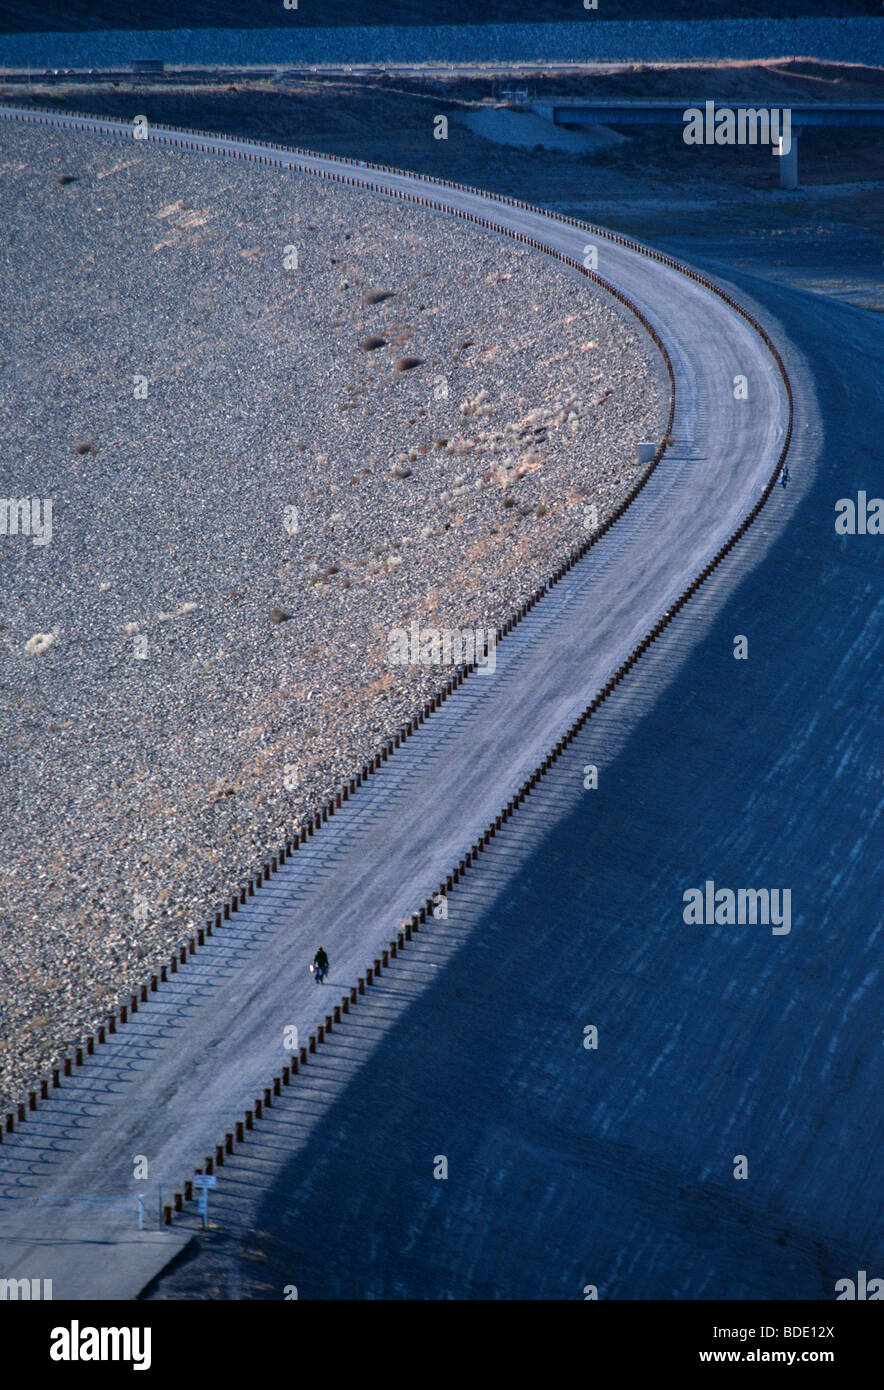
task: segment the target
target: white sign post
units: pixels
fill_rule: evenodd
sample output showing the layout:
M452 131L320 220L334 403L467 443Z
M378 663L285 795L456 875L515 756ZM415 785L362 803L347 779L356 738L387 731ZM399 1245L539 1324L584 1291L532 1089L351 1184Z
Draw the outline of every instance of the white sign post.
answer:
M207 1229L208 1221L208 1189L217 1186L217 1178L213 1176L197 1175L194 1179L194 1185L200 1189L198 1204L198 1209L202 1219L203 1229Z

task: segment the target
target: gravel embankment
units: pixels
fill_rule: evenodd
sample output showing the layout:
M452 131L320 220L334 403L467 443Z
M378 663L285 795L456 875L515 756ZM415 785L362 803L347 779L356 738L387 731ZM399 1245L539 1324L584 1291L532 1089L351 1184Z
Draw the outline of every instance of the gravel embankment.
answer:
M445 668L390 666L389 635L394 627L494 628L582 536L590 504L602 519L636 477L635 440L661 436L667 388L659 357L638 325L600 292L542 255L439 216L308 179L131 143L3 125L0 130L4 310L0 370L0 499L52 499L52 542L0 535L0 1101L9 1101L97 1023L235 886L448 677Z

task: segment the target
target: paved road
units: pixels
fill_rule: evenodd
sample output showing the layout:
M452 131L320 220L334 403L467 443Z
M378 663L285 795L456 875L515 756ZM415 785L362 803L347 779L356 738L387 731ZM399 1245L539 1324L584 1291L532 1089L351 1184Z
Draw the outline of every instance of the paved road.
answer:
M192 961L0 1149L0 1194L8 1197L130 1193L146 1187L133 1182L134 1157L143 1154L150 1164L147 1188L181 1186L289 1056L283 1030L295 1024L304 1038L390 939L400 918L422 903L693 575L708 561L756 500L773 469L786 429L787 405L782 382L766 347L746 322L711 292L656 262L600 239L598 272L635 301L666 342L676 379L675 443L627 515L499 647L494 675L474 675ZM56 1297L91 1297L116 1251L120 1296L132 1296L143 1283L143 1267L129 1274L125 1246L113 1244L122 1227L110 1211L96 1227L106 1244L65 1243L66 1206L0 1203L0 1233L15 1257L0 1256L0 1274L23 1276L37 1263L45 1278L50 1238ZM459 209L478 211L576 257L583 255L586 232L474 194L438 190ZM316 989L305 967L320 942L332 959L331 986ZM426 190L415 178L354 168L354 175L409 192ZM215 139L217 151L249 151L247 142ZM734 399L734 377L748 379L748 401ZM316 157L308 166L341 172L341 164ZM108 129L114 123L84 118L86 128ZM575 297L586 292L585 280L575 275Z

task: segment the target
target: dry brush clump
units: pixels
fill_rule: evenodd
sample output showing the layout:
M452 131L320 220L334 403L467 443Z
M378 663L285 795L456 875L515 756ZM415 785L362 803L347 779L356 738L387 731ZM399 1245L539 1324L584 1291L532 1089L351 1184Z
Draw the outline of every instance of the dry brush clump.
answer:
M365 307L371 307L382 303L394 296L394 292L386 289L378 289L367 292L363 297L362 302Z

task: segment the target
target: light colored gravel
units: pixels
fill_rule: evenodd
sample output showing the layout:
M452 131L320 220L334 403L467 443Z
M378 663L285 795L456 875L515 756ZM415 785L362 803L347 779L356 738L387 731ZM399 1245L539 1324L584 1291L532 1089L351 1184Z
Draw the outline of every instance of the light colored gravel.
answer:
M128 143L5 125L0 128L4 329L0 360L0 498L53 499L53 536L46 547L23 535L0 537L0 1099L9 1101L94 1026L239 882L448 677L440 668L391 667L388 635L395 626L496 627L582 536L589 504L604 518L636 477L635 440L661 436L667 383L656 351L634 320L586 282L532 251L436 215L295 176ZM147 399L134 395L133 377L148 378ZM298 269L284 268L289 246L297 247ZM363 303L372 289L392 292L378 303Z

